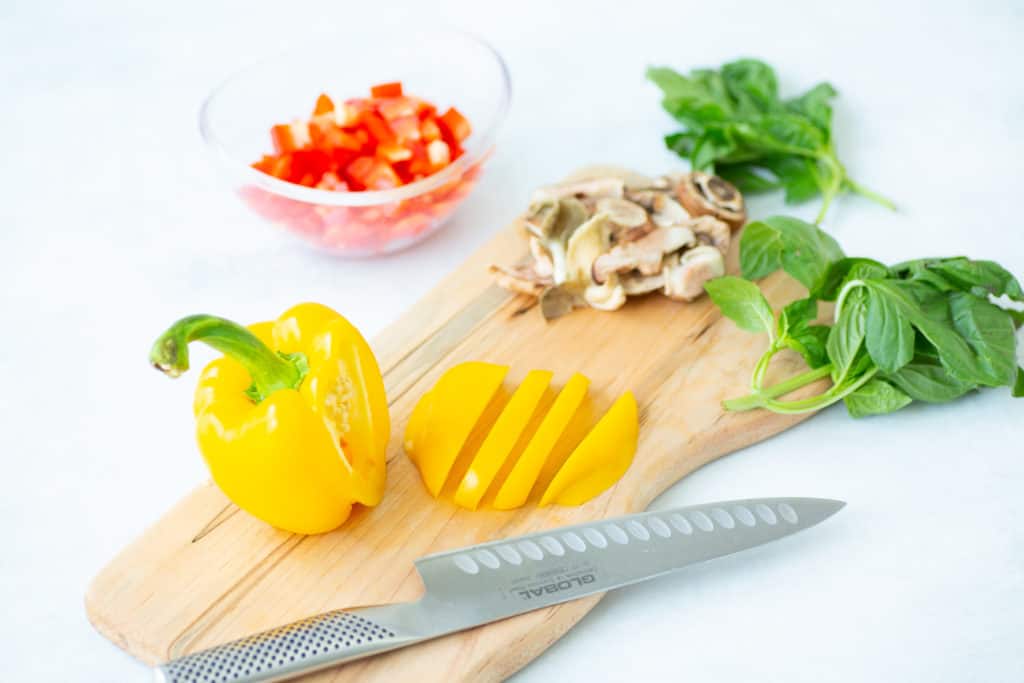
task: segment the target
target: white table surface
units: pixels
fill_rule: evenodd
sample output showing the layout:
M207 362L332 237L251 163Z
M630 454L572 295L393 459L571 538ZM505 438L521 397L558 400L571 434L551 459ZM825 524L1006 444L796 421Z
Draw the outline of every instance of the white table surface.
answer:
M365 262L340 262L300 247L249 213L216 180L195 132L198 102L220 76L303 33L379 26L360 13L368 3L266 3L26 2L0 5L0 154L3 350L0 356L2 435L0 594L0 680L146 681L146 669L91 630L81 600L88 581L115 553L207 475L193 443L190 403L195 377L172 383L148 368L144 357L154 335L180 314L217 311L245 321L266 318L303 299L331 303L371 336L517 213L531 188L588 161L611 160L655 172L679 167L659 137L673 128L642 72L650 62L689 68L751 54L776 65L787 93L827 78L841 91L835 118L838 148L854 177L898 199L898 214L852 198L837 202L826 224L849 252L889 260L961 253L995 259L1024 275L1024 236L1019 210L1024 151L1021 39L1024 17L1018 2L671 2L663 3L449 2L408 4L489 37L509 62L515 85L514 105L498 151L480 185L447 230L407 254ZM820 495L850 501L839 517L798 537L615 593L516 679L521 681L666 680L707 681L1024 681L1024 420L1024 403L993 389L941 407L914 406L893 417L853 421L839 406L772 440L715 462L666 492L655 507L760 495ZM784 210L779 196L750 202L754 217ZM813 205L792 211L810 217Z

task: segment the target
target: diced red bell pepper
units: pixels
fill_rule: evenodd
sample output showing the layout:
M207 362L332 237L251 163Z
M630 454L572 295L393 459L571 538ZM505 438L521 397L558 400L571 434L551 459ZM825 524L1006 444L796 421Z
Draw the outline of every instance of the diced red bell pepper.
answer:
M388 122L391 130L400 142L408 142L417 141L421 138L420 123L419 119L415 115L396 118Z
M393 143L384 143L377 146L376 154L392 164L399 162L411 159L413 154L410 149L401 145Z
M360 151L365 144L358 136L339 127L331 119L324 117L317 117L310 125L311 144L316 148L328 151L338 148Z
M346 169L347 175L358 184L370 190L382 190L394 188L401 184L399 177L391 166L383 160L367 156L361 156L350 163Z
M364 112L361 117L362 124L371 137L379 144L393 142L395 137L391 129L383 118L378 114L374 112Z
M306 122L296 121L290 124L281 124L273 126L271 130L271 134L275 149L278 154L285 154L302 148L311 143L310 142L309 126Z
M389 82L377 85L371 87L370 92L372 98L393 97L402 97L403 91L401 82Z
M324 94L320 94L317 99L313 113L314 117L329 113L334 112L335 108L334 103L328 95Z
M385 97L375 101L377 111L386 119L390 120L402 117L414 117L418 115L418 108L415 99L404 97Z
M428 142L441 139L442 135L441 130L434 118L427 118L420 123L420 134L423 140Z
M426 147L427 156L432 170L438 170L448 165L451 161L451 152L449 146L442 140L436 140L429 143Z
M459 111L452 107L439 117L438 121L442 128L446 130L456 142L461 142L467 138L471 132L471 127L468 121Z

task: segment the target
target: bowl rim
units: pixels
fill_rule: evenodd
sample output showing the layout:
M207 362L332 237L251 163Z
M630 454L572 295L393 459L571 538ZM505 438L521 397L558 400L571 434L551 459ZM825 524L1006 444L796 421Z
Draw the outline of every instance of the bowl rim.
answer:
M485 129L476 135L471 148L467 148L463 155L440 171L420 180L389 190L367 190L356 192L340 192L309 187L281 180L258 170L231 154L216 134L210 118L212 104L222 92L238 78L262 67L281 57L301 52L309 47L309 41L298 47L290 47L236 69L221 80L204 99L199 110L199 132L207 147L244 182L274 194L303 202L335 206L369 206L391 203L412 198L440 187L465 174L488 157L493 149L498 134L510 107L512 92L511 77L506 63L499 52L488 42L479 36L468 31L447 24L402 22L405 27L421 30L442 31L460 36L481 47L491 56L498 68L501 84L497 110ZM327 36L317 36L311 43L326 40Z

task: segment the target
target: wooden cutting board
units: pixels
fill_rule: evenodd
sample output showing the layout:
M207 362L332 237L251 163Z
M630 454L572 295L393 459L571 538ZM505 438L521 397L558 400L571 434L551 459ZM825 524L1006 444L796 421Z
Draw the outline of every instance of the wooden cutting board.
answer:
M341 529L325 535L304 537L273 529L234 507L212 483L191 492L110 563L90 584L85 601L89 621L110 640L147 663L162 661L327 610L414 599L423 589L412 560L426 554L526 532L644 510L653 498L687 474L718 457L767 438L805 418L764 412L726 413L719 401L744 393L753 364L764 349L764 336L745 333L723 318L706 297L687 305L656 294L632 301L615 313L581 310L547 324L527 299L511 295L493 285L487 270L489 263L511 263L527 249L515 226L494 237L375 340L374 347L384 373L393 424L388 460L388 491L378 508L357 510ZM469 512L430 497L401 447L402 434L414 403L445 369L464 360L486 360L511 366L509 387L531 369L553 369L557 386L577 370L590 377L597 402L605 405L626 389L634 391L642 412L638 452L627 474L611 489L583 506ZM310 676L314 681L496 681L508 677L546 649L594 606L601 596L592 596L435 640ZM805 294L800 285L778 273L761 284L775 308ZM802 367L798 356L779 357L774 371L785 375ZM734 243L728 262L733 272L738 260Z

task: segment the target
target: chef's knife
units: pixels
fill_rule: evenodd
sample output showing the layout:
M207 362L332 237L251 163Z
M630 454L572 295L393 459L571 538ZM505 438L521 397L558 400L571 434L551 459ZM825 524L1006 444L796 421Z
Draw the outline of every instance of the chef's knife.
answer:
M841 501L811 498L766 498L713 503L658 512L648 512L543 531L426 556L414 562L426 588L422 599L412 602L328 612L176 659L156 668L156 680L166 683L247 683L279 681L534 610L649 579L687 566L773 541L819 523L845 506Z

